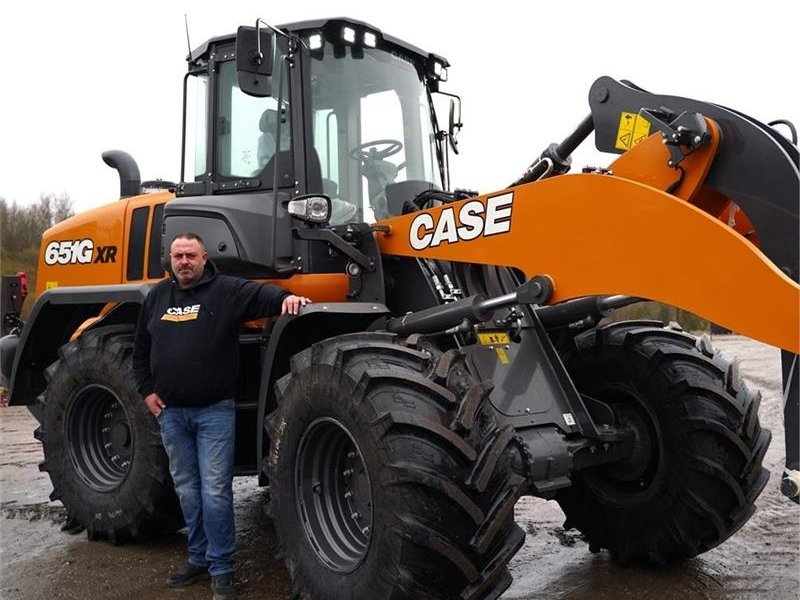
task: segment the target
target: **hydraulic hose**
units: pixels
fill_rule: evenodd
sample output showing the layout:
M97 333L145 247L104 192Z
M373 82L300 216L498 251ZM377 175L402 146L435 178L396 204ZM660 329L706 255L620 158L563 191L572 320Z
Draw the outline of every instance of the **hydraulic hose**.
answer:
M568 172L570 167L570 154L594 131L594 122L590 113L581 122L574 131L559 144L551 144L540 156L535 162L531 164L521 177L508 187L512 187L537 180L554 174L562 174Z

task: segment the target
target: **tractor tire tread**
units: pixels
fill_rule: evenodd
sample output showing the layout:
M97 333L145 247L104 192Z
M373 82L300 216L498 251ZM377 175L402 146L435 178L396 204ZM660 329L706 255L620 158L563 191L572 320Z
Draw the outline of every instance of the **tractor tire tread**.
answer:
M524 533L513 521L513 507L522 490L524 481L510 472L511 458L505 458L512 437L496 425L487 400L490 388L468 375L461 352L443 352L384 333L348 334L320 342L294 356L290 362L290 372L276 383L277 409L265 418L265 429L272 442L267 467L269 478L280 492L272 496L277 531L298 598L345 598L360 594L393 599L446 597L487 600L498 597L511 582L506 565L524 540ZM356 438L376 447L385 460L376 464L372 486L386 504L380 517L382 535L391 536L372 543L379 548L393 548L403 560L378 553L364 561L382 565L374 576L360 575L344 588L338 588L326 572L301 559L309 552L298 529L302 525L280 516L294 514L292 496L281 483L289 471L290 456L286 440L301 436L291 426L301 420L310 421L330 401L315 394L341 398L342 419L357 431Z
M759 425L757 412L761 394L749 390L739 375L737 363L714 349L708 336L699 338L675 329L644 321L614 323L577 335L571 349L565 351L565 363L580 392L585 385L603 385L610 365L617 369L613 375L621 381L633 380L643 382L635 385L662 389L652 407L664 445L665 460L683 475L668 480L666 475L649 499L621 512L606 501L595 498L579 472L571 488L559 493L558 498L570 524L580 529L594 548L607 548L618 561L641 560L660 563L686 559L712 548L728 538L745 523L754 510L754 502L767 482L768 473L761 464L772 435ZM593 394L591 387L584 393Z

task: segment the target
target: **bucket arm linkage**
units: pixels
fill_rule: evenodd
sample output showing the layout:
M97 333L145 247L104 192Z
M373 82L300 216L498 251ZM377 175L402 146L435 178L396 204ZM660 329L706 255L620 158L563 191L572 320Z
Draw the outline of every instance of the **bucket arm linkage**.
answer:
M622 113L646 115L650 109L665 107L676 116L686 112L701 114L720 128L722 141L701 187L686 200L725 222L757 245L774 264L794 282L800 282L800 223L798 217L800 210L800 159L798 147L767 125L737 111L713 104L685 98L652 94L628 82L618 82L608 77L602 77L593 84L589 96L595 130L595 140L599 151L620 152L618 145L619 124ZM787 479L782 490L796 501L800 500L800 365L797 353L784 350L782 356ZM736 272L737 264L723 259L718 268ZM796 338L800 337L800 330L793 328L789 333ZM773 318L769 312L758 314L763 319ZM795 303L792 309L796 314L800 309Z
M797 354L800 350L800 287L798 283L798 184L797 149L771 129L747 117L715 105L678 98L654 96L607 78L600 78L589 93L598 149L620 152L614 145L622 112L669 119L688 113L682 122L706 124L705 139L676 158L675 148L661 140L670 130L656 123L652 137L628 150L605 172L557 176L527 183L498 192L382 221L389 231L377 236L383 254L516 267L528 277L546 275L554 282L553 302L594 295L624 294L663 302L686 310L732 330L783 349L786 396L787 468L797 470L798 434ZM728 201L736 203L753 225L760 250L715 211Z

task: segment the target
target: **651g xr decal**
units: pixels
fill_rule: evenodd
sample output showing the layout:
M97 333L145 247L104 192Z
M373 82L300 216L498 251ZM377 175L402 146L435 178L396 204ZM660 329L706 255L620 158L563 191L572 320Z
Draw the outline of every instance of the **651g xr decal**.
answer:
M479 199L467 201L459 208L457 216L454 207L445 207L437 216L423 211L413 219L409 232L409 240L411 247L418 251L431 247L436 247L443 243L456 243L460 241L470 241L482 236L486 237L509 232L511 226L513 191L503 194L491 197L484 201Z
M56 265L106 263L116 263L117 246L113 245L101 246L96 246L91 238L87 238L80 240L53 241L46 246L44 258L46 265Z

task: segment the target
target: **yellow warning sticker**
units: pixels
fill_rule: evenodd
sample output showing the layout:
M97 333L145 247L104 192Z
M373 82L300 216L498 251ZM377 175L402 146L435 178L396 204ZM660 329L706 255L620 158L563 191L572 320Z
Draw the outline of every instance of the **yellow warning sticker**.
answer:
M56 281L47 281L45 287L46 290L53 289L57 287L58 287L58 282Z
M509 344L510 340L508 334L501 332L483 332L478 334L479 343L483 345L488 345Z
M622 112L620 118L615 147L621 150L629 150L646 139L650 134L650 130L651 124L643 117L635 113Z
M506 352L503 348L497 346L496 351L499 361L503 364L509 364L510 361Z

